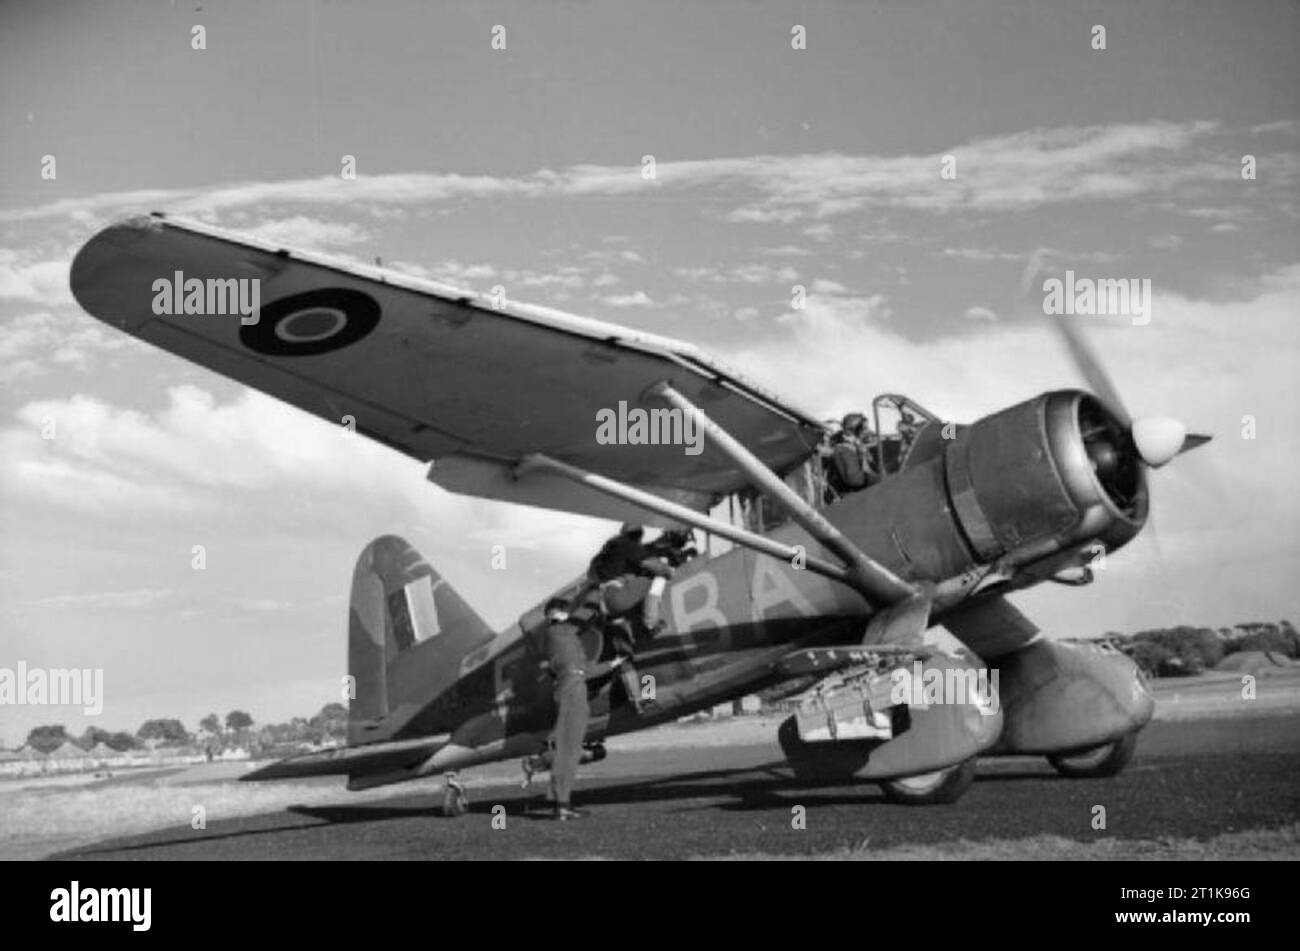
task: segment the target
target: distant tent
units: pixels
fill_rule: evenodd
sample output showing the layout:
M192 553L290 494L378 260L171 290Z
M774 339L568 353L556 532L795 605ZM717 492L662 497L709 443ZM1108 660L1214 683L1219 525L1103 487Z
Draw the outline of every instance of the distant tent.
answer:
M103 760L115 758L122 754L110 747L101 740L86 754L89 757L98 760Z
M28 761L38 761L47 759L48 755L28 744L17 750L19 756Z

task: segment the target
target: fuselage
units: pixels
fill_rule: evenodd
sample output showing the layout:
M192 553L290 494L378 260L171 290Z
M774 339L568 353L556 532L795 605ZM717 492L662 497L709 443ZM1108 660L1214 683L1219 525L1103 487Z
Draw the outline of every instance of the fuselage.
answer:
M822 508L825 517L872 558L907 580L933 586L931 624L942 623L945 614L1015 588L1035 584L1059 570L1080 569L1099 551L1113 551L1138 534L1147 513L1146 485L1140 469L1101 468L1094 460L1115 455L1118 426L1090 396L1074 390L1048 393L963 427L930 422L916 437L897 473ZM589 740L650 726L782 683L775 662L796 647L859 643L876 606L846 585L746 548L737 547L723 553L699 557L681 566L665 591L667 630L638 647L634 665L655 703L651 714L637 716L626 703L612 706L610 683L593 692ZM544 623L539 603L477 654L456 685L409 722L395 738L446 733L453 739L431 765L442 770L533 752L544 743L554 717L550 686L533 633ZM832 557L797 524L787 521L766 534L821 557ZM608 658L611 650L597 624L583 632L589 658ZM570 597L582 583L580 578L556 593Z

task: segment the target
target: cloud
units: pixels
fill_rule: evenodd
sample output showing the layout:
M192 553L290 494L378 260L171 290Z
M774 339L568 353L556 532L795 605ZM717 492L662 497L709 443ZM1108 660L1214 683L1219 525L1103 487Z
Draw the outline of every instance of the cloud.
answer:
M108 332L96 322L82 316L39 312L21 315L0 322L0 382L13 383L48 373L55 364L83 372L91 368L93 354L137 348L143 346L126 335Z
M22 602L28 607L68 608L119 609L131 610L151 607L173 596L174 592L170 589L154 588L139 588L126 590L105 592L64 594Z
M955 248L949 247L943 249L941 253L944 257L948 257L977 262L1002 261L1022 261L1026 259L1028 252L1015 252L992 248L973 248L967 247Z
M489 562L492 543L540 552L531 562L543 566L546 577L514 579L526 588L556 584L588 559L610 528L601 520L456 496L427 481L425 464L247 388L223 403L201 388L184 384L167 390L163 407L148 412L85 396L30 402L17 411L15 424L0 430L0 490L9 520L26 511L63 510L98 537L129 538L136 532L203 532L204 538L229 534L233 512L244 528L236 544L256 546L263 535L273 548L292 538L356 540L399 528L415 542L430 541L448 558L474 557L473 565L457 574L482 592L495 589L502 581ZM110 530L86 527L100 520L127 526ZM240 606L249 611L270 610L264 599ZM54 420L54 439L41 439L46 420ZM496 623L503 621L500 610L484 612Z
M372 236L363 228L353 223L330 222L320 219L299 215L294 217L269 220L248 230L249 235L302 250L323 250L360 244L371 240Z
M506 270L503 275L507 283L507 292L511 284L526 287L548 288L555 287L570 289L579 289L585 287L584 269L573 266L564 266L552 272L540 272L528 269Z
M811 289L814 293L823 294L842 294L847 293L847 288L842 284L833 280L818 278L812 282Z
M357 207L371 210L483 198L550 198L644 195L709 187L738 201L727 216L731 221L789 223L803 219L823 219L867 208L902 208L941 214L960 209L988 212L1010 212L1091 200L1131 199L1239 181L1239 169L1214 150L1215 137L1226 134L1217 123L1151 121L1082 127L1066 126L978 138L964 143L939 144L929 153L889 156L830 153L728 157L659 163L655 180L643 180L639 166L574 165L559 171L544 169L513 177L470 176L451 173L396 173L360 176L351 181L332 176L274 182L246 182L213 189L158 190L103 194L0 213L0 222L65 217L86 221L97 216L159 207L175 213L209 216L236 209L309 205L315 208ZM1285 152L1269 155L1267 186L1284 194L1300 177L1300 156ZM814 223L802 233L817 240L829 240L830 229ZM956 158L956 177L940 176L943 157ZM1296 128L1280 124L1269 130L1294 137ZM635 251L626 251L624 260L640 260ZM351 235L335 234L329 240L350 240Z
M799 272L789 265L778 267L762 262L737 265L724 271L721 266L692 266L676 267L671 271L676 277L690 281L720 284L735 283L752 284L775 283L789 283L799 280Z
M422 481L419 463L406 461L378 445L261 394L248 390L232 402L219 405L208 391L185 384L167 390L167 405L153 416L84 395L29 403L16 412L19 425L0 431L0 478L6 493L53 502L73 508L129 516L136 512L217 511L232 494L273 494L287 486L309 480L329 492L361 491L374 481L387 492L409 492ZM41 438L48 420L53 422L53 438Z
M753 284L764 283L787 283L799 280L799 273L795 268L788 266L776 268L763 263L741 265L733 268L728 272L728 279Z
M244 610L254 612L271 612L285 610L296 606L294 602L267 598L257 598L251 599L239 598L232 601L235 605Z
M993 322L997 322L998 318L997 314L988 308L981 306L971 306L963 313L963 317L969 320Z
M49 307L75 303L69 286L70 259L58 260L37 260L29 253L0 248L0 299L9 299L33 302Z
M628 307L646 307L653 306L653 301L642 289L628 294L618 294L605 296L599 299L611 306L623 308Z
M454 259L446 259L431 267L403 261L392 262L387 266L416 277L435 280L453 285L467 285L475 281L489 280L498 277L498 270L490 264L465 265Z

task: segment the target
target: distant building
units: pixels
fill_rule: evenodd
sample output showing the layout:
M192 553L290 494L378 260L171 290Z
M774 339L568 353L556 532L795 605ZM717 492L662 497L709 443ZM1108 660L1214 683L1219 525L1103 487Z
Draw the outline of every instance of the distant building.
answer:
M86 752L70 740L66 741L47 755L47 761L51 767L61 771L76 771L85 769L92 765L87 756Z

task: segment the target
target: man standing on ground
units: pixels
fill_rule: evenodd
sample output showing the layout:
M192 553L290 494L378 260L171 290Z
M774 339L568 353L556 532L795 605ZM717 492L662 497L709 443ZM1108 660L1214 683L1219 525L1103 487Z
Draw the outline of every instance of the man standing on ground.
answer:
M587 678L598 676L618 666L621 660L617 658L610 664L588 664L579 636L579 628L569 619L569 604L564 598L551 598L545 608L547 624L544 634L544 650L554 684L554 697L557 709L551 770L555 795L554 818L563 821L580 818L582 814L572 807L571 795L583 749L583 742L589 718Z

